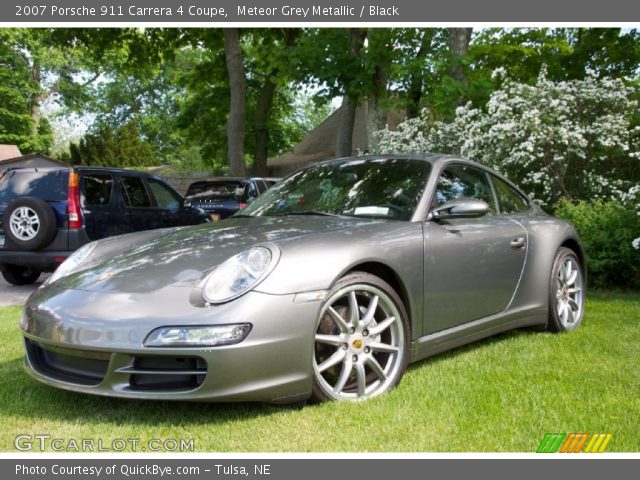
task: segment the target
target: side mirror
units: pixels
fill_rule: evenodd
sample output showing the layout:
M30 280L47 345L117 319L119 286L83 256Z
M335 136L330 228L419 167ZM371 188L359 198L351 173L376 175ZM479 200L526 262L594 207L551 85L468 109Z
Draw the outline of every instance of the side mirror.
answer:
M453 199L435 208L431 212L431 219L435 220L455 218L471 218L480 217L489 213L490 209L489 205L482 200L470 198L456 198L458 199Z

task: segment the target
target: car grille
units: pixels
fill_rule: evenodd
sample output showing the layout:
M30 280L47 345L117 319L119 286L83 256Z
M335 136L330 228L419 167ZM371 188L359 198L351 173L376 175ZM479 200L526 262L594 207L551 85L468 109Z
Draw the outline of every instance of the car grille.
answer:
M198 388L204 381L207 373L207 365L204 359L193 356L147 355L133 356L117 354L118 361L113 362L125 366L115 369L114 373L128 375L128 389L140 391L168 391L191 390ZM43 375L58 380L88 386L97 386L103 381L107 373L112 353L74 349L41 344L25 338L26 353L34 369Z
M90 386L98 385L103 379L107 371L111 353L72 349L40 344L25 338L25 345L28 358L36 371L57 380Z
M130 389L135 390L155 391L178 390L190 390L199 387L204 381L207 371L207 365L205 361L198 357L156 355L154 356L135 356L131 365L115 370L119 373L125 373L129 375L129 381Z

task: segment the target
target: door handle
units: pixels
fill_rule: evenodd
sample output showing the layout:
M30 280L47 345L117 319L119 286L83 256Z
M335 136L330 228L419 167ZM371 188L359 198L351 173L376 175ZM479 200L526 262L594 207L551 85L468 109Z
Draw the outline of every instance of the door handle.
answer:
M526 242L524 236L520 236L512 239L510 243L511 248L516 249L520 249L524 248Z

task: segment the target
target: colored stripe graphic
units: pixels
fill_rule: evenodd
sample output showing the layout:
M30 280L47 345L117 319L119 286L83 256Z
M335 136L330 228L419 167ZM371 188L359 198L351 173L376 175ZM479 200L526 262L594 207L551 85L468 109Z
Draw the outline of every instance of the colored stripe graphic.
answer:
M535 451L538 453L555 453L560 446L566 435L567 434L561 433L547 433L544 437L537 450Z
M612 438L612 434L592 434L580 432L581 433L546 433L536 451L538 453L603 453L607 447Z
M611 434L594 434L584 450L585 453L603 453L611 440L612 436Z

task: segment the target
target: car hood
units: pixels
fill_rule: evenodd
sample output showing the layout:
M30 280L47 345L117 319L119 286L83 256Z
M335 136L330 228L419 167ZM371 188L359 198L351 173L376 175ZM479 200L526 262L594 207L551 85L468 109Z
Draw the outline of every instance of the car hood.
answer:
M351 235L358 230L386 221L340 217L289 216L278 217L231 218L225 221L161 231L155 238L149 239L150 234L146 233L140 241L136 235L131 235L105 240L105 248L99 243L85 270L70 275L54 283L58 287L92 291L142 293L153 291L169 286L193 287L199 285L205 276L218 265L232 256L252 246L267 243L274 243L281 247L310 235L345 230Z

